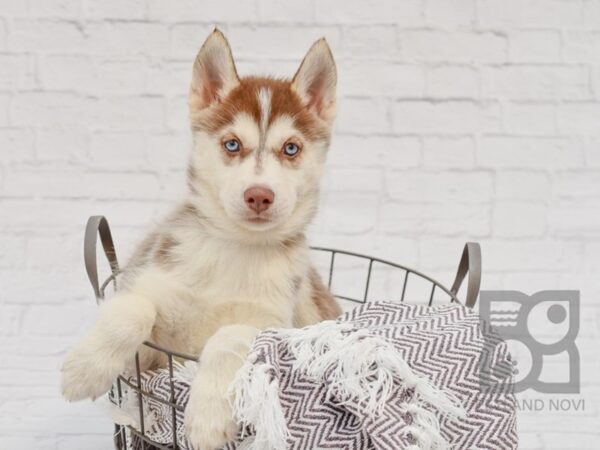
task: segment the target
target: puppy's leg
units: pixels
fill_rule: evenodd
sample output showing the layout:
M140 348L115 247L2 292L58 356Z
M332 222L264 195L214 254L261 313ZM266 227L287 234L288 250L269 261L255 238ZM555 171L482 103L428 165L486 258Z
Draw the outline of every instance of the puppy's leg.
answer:
M127 366L133 364L135 354L145 340L149 339L158 316L168 315L176 303L175 299L181 298L186 294L177 283L166 273L160 270L149 268L140 273L128 289L102 304L99 318L96 324L80 343L68 354L62 369L62 389L65 397L72 401L88 398L94 399L103 394L109 389L112 382ZM142 357L157 356L147 352L140 354L142 366L146 367L150 361L145 361Z
M205 344L199 362L199 369L192 383L189 401L185 411L185 426L190 442L195 450L213 450L234 439L238 430L238 425L234 422L227 391L237 372L243 364L254 339L261 330L273 326L290 325L275 314L256 305L242 305L230 311L228 319L239 322L222 326Z
M156 308L145 296L133 293L122 293L107 301L102 305L99 319L93 328L84 338L67 356L62 369L62 393L70 402L88 398L94 399L107 392L115 378L122 373L145 339L149 339L156 317Z
M238 431L238 427L233 418L229 400L226 395L228 388L236 373L243 363L252 342L260 330L254 327L246 325L229 325L221 328L207 341L200 359L200 366L191 386L190 396L185 413L185 425L188 436L194 450L213 450L234 439Z

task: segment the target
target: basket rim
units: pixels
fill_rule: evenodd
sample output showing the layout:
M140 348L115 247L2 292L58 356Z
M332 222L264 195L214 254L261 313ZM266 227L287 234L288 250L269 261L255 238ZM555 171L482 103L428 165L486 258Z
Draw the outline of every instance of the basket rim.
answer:
M451 297L451 302L461 303L457 296L449 289L437 280L427 275L420 271L407 266L384 259L351 251L319 246L311 246L310 249L316 251L329 252L333 254L341 254L366 259L370 261L388 265L397 268L401 269L409 273L412 273L425 279L441 289Z
M462 303L455 293L448 289L444 284L420 271L404 265L380 258L351 251L334 248L319 246L310 246L309 249L313 251L330 252L332 255L341 254L366 259L370 261L370 264L376 262L404 270L408 273L412 273L425 279L441 289L448 295L451 297L451 302ZM112 282L117 280L115 279L123 270L118 270L107 277L100 287L100 292L103 299L106 287ZM339 297L346 300L348 300L362 303L364 302L344 297ZM330 266L330 273L332 269ZM337 297L334 293L333 295Z

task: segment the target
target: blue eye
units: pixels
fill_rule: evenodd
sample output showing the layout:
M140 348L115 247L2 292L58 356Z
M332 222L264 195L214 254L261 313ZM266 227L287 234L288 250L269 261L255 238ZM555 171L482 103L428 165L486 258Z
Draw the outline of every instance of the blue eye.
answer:
M231 139L229 140L228 140L223 144L226 151L233 153L238 152L240 149L240 142L235 139Z
M299 146L291 142L285 144L283 151L285 155L290 156L295 156L300 151Z

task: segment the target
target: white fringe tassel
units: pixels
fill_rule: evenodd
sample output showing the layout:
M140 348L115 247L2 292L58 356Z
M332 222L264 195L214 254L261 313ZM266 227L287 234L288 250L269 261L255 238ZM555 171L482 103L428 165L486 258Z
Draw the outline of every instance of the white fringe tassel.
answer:
M285 450L289 433L279 398L279 388L278 381L274 374L274 370L269 364L256 362L256 355L250 355L242 367L237 373L236 377L229 388L228 397L233 399L231 405L235 419L244 429L249 426L253 426L255 433L254 439L247 441L243 449L250 450Z
M440 432L439 421L431 409L435 409L445 415L458 416L466 415L456 398L448 393L444 393L424 379L415 374L392 344L380 337L370 336L367 329L355 330L352 324L326 321L310 327L300 329L278 330L285 335L289 349L295 356L294 369L302 371L310 379L327 387L327 398L334 399L338 405L350 405L370 418L381 414L394 392L395 384L414 391L412 398L407 400L406 410L413 418L412 424L406 428L415 442L414 449L440 450L450 448ZM272 368L265 364L255 364L248 360L238 374L230 389L235 400L232 406L238 421L244 425L253 425L257 437L248 450L284 450L288 432L278 396L277 378L272 377Z

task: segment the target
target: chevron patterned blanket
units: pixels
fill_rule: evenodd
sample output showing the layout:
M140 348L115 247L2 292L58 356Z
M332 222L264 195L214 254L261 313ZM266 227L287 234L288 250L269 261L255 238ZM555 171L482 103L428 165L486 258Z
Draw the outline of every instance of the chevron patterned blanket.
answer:
M485 355L487 365L510 364L510 356L504 342L498 339L490 350L478 315L457 304L432 307L405 304L372 302L364 304L334 321L325 322L299 330L267 330L257 337L246 362L231 387L234 412L243 429L238 440L225 446L224 450L337 449L391 450L408 449L516 449L515 398L508 389L482 390L480 376L481 358ZM150 438L162 443L172 442L170 413L150 427ZM150 391L169 393L164 375L156 374L145 380ZM189 386L183 370L179 394L184 402ZM184 430L177 429L178 441L185 448Z

